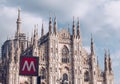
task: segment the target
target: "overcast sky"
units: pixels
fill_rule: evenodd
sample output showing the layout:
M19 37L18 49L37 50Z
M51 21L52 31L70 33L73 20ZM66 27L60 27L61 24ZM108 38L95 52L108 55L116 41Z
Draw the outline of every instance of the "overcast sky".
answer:
M58 27L59 31L62 28L67 28L69 23L70 25L70 30L72 27L72 20L74 15L76 22L78 16L80 20L81 33L83 45L86 49L88 52L89 50L91 33L92 33L94 38L96 55L98 56L99 60L99 64L101 65L101 69L103 70L104 58L104 49L110 49L112 60L112 65L115 77L115 84L120 84L120 43L120 16L120 1L118 0L0 0L0 45L2 45L4 41L8 38L12 38L14 35L16 30L16 26L17 12L18 8L21 8L22 29L23 32L30 36L34 28L34 24L38 24L39 32L39 36L40 34L42 20L43 22L45 27L44 28L47 33L48 29L49 12L51 16L54 17L54 13L57 17Z

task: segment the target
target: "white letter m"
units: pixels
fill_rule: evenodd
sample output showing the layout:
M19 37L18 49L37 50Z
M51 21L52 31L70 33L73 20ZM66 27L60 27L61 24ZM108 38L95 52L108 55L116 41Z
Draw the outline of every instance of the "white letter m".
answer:
M30 71L33 66L34 73L36 71L35 68L34 62L32 61L30 62L30 66L28 65L28 61L25 61L24 65L23 66L22 70L23 72L26 66L27 68L27 70Z

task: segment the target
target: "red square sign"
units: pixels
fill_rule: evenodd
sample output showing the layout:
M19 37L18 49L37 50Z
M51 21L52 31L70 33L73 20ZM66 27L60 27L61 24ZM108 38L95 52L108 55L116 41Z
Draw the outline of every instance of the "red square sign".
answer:
M19 74L22 75L34 76L38 76L38 69L39 61L38 57L33 57L21 56L20 59L20 67Z

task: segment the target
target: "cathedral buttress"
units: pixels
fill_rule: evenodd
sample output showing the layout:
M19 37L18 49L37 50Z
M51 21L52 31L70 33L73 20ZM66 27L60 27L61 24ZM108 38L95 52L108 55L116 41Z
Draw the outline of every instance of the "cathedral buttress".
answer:
M73 30L72 43L72 63L71 61L72 65L71 63L72 73L72 80L73 78L72 84L78 84L82 83L81 75L83 74L81 74L82 70L81 60L82 50L82 45L80 35L79 22L79 20L77 26L77 30L76 32L75 22L73 18ZM77 36L76 34L77 31Z

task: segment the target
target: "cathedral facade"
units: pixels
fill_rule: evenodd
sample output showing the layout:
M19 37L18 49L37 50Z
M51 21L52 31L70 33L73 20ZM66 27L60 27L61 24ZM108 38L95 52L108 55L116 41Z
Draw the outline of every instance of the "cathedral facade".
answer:
M17 30L14 38L7 40L6 40L2 46L2 61L0 65L0 80L2 84L114 84L114 77L112 67L112 63L109 52L105 51L104 64L104 71L101 70L99 66L94 48L94 44L92 36L91 39L91 43L90 48L91 52L89 53L86 51L82 45L82 38L80 34L80 24L78 19L77 24L76 24L73 18L72 30L72 34L65 28L59 31L58 30L57 21L56 17L52 18L51 16L49 19L49 26L48 31L45 35L44 32L44 25L42 24L41 32L41 36L39 38L38 35L38 30L37 26L35 26L34 33L31 39L27 38L25 34L21 32L21 23L20 10L18 10L17 26ZM19 64L20 56L35 56L39 57L39 72L38 70L39 75L38 77L32 76L23 76L19 75Z

